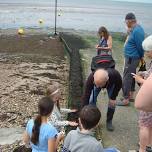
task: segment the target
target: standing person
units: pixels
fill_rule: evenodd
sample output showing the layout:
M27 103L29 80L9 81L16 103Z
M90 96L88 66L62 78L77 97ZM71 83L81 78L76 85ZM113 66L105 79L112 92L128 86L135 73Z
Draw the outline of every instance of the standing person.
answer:
M46 95L50 97L53 101L54 102L54 106L50 119L51 125L52 123L54 127L55 126L58 130L59 131L60 131L64 128L63 127L70 125L68 126L76 126L79 124L73 121L71 121L63 120L62 117L63 112L64 114L78 111L75 109L70 109L60 108L60 104L61 94L60 90L57 85L54 85L50 86L47 88Z
M125 18L125 21L128 28L129 33L128 38L125 44L124 49L125 62L124 66L123 77L123 83L122 87L123 95L123 99L116 104L119 106L124 106L129 105L129 101L133 101L134 100L133 97L135 89L135 81L132 76L131 73L136 73L136 69L139 64L140 61L143 62L144 51L142 47L142 43L144 39L144 31L142 27L138 24L135 16L133 13L128 13Z
M108 93L109 101L107 113L107 119L106 124L107 130L112 131L114 130L114 128L112 124L112 121L115 110L116 101L116 97L117 97L119 92L122 87L122 81L120 73L117 70L110 68L106 70L104 69L98 69L94 72L96 73L91 73L88 78L86 82L85 91L83 96L82 97L83 106L89 104L96 105L97 98L102 88L106 88Z
M139 133L140 141L140 147L139 152L145 152L146 148L146 146L151 146L152 148L152 105L151 107L151 112L147 112L144 110L140 110L139 119L139 125L140 129ZM151 60L150 67L146 72L140 73L140 75L135 75L133 76L137 82L143 84L143 85L139 91L136 98L135 104L136 106L137 102L143 102L143 105L147 103L147 100L152 102L151 93L152 89L151 91L150 87L152 84L150 83L152 78L152 75L151 76L149 75L152 74L152 65L152 61ZM147 56L152 59L152 35L148 37L143 41L143 49L144 49ZM150 76L150 78L147 80L146 80L149 76ZM143 76L140 76L141 74ZM150 106L149 104L148 108Z
M39 101L38 106L38 116L34 119L29 120L26 127L26 130L23 136L23 140L27 145L30 141L30 144L32 148L32 152L54 152L58 143L55 142L57 142L56 137L58 133L56 129L49 123L48 122L48 118L51 114L54 106L54 102L48 97L44 97Z
M74 130L70 131L65 139L63 147L62 152L99 152L120 152L115 148L110 148L104 149L101 143L94 138L96 137L93 137L93 133L92 131L98 124L100 120L101 116L101 114L98 108L94 106L90 105L86 105L88 106L84 106L80 113L79 120L79 128L76 129L78 130Z
M96 47L97 51L97 55L103 54L107 54L112 55L112 37L109 33L107 29L103 26L99 28L98 33L98 34L100 38L99 43Z

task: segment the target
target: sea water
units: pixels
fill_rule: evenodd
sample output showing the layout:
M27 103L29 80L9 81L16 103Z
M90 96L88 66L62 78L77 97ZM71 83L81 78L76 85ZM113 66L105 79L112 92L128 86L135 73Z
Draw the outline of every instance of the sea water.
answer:
M124 20L125 16L128 12L134 12L137 18L139 24L141 24L147 33L150 34L152 33L152 4L140 3L122 2L106 0L57 0L57 28L61 27L61 28L93 31L97 31L100 26L106 26L109 31L120 32L126 32ZM47 27L53 28L55 25L55 0L0 0L0 28L2 29L23 27L24 28L49 28ZM43 19L43 23L39 23L39 19Z

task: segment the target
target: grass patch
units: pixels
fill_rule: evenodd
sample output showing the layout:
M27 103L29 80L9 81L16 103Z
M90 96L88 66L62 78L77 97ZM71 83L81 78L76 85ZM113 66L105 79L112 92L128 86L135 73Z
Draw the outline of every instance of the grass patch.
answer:
M94 36L88 36L84 37L85 42L87 46L91 47L95 47L96 44L98 44L98 37Z

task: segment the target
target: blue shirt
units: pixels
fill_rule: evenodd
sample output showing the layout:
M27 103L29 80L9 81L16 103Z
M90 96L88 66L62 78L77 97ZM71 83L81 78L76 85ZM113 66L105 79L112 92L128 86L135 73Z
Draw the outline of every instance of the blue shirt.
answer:
M129 35L129 37L124 49L124 53L125 57L128 57L138 59L142 58L144 55L144 51L142 47L142 43L144 39L144 32L143 28L139 25L136 25L131 31Z
M47 124L42 124L40 128L39 141L40 142L36 145L34 145L31 141L30 143L32 147L32 152L48 152L48 140L51 139L55 138L55 136L56 136L58 132L57 131L50 123L45 123ZM29 120L27 124L26 129L27 132L30 136L31 138L32 133L32 129L34 125L34 120L32 119L30 120Z

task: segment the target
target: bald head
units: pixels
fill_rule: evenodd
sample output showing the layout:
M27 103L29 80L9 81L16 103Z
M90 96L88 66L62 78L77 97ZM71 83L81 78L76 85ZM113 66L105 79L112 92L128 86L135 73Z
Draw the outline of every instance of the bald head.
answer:
M94 74L94 82L97 87L101 87L105 86L105 85L109 78L108 73L106 70L102 69L98 69Z

